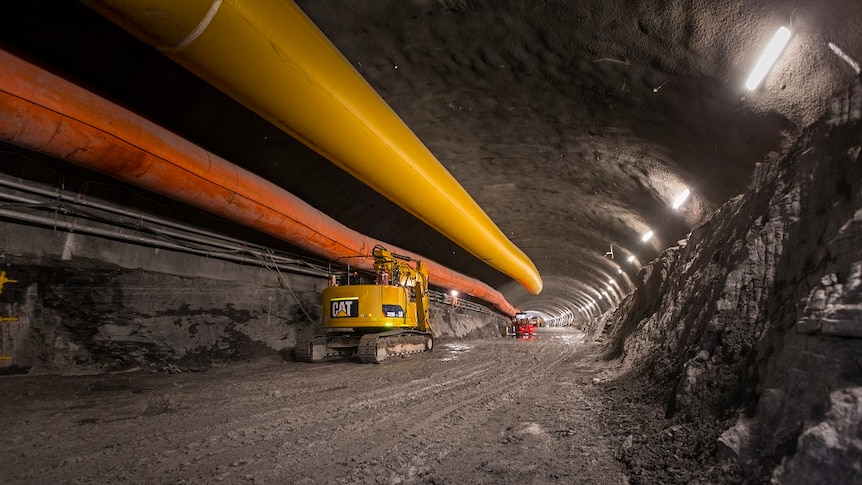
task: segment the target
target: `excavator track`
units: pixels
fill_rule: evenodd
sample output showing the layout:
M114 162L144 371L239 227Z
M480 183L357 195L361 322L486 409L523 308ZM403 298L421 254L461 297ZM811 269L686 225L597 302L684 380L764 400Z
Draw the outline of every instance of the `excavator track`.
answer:
M296 360L304 362L317 362L342 359L352 357L360 343L360 336L354 335L325 335L317 335L311 338L302 339L297 341L294 351Z
M356 356L362 363L380 363L392 356L403 356L428 351L433 348L433 335L429 332L424 332L413 330L392 330L392 331L359 335L348 335L336 334L318 335L311 338L297 341L294 351L296 360L304 362L317 362L349 358Z
M433 350L433 335L429 332L423 332L415 330L395 330L387 332L362 335L356 354L362 363L379 363L390 357L407 355Z

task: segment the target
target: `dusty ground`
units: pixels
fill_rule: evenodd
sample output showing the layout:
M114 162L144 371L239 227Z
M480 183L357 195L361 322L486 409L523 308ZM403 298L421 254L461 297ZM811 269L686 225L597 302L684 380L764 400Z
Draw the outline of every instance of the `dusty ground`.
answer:
M661 418L661 405L619 379L613 379L597 345L582 343L582 334L572 329L541 329L534 340L495 339L441 343L434 352L377 365L342 362L311 364L271 359L214 368L204 372L167 375L138 372L97 376L59 377L8 377L0 380L0 482L6 484L33 483L295 483L431 483L435 484L560 483L605 484L692 481L702 472L697 456L680 456L666 444L646 453L651 437L685 433Z

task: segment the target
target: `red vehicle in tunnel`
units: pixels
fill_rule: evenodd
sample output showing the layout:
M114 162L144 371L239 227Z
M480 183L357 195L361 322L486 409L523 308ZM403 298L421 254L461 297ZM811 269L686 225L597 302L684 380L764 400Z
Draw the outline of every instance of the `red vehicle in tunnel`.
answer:
M515 319L514 323L516 334L519 337L531 336L535 334L536 323L535 318L531 318L525 313L517 313Z

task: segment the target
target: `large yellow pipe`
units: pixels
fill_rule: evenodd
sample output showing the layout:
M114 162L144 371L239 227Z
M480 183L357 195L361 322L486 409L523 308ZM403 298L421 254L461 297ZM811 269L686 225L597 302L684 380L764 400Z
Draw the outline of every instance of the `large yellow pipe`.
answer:
M537 294L542 290L542 280L533 262L510 241L471 197L397 115L291 0L81 0L142 40L162 50L166 55L304 143L426 223L481 260L518 281L530 292Z

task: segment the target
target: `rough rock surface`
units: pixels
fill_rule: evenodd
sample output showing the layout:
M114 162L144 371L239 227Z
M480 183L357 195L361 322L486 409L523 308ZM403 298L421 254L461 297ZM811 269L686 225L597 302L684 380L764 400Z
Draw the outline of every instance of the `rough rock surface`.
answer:
M450 338L487 338L500 336L499 326L508 324L510 320L495 314L483 314L445 305L433 305L430 312L432 323L432 328L436 337L445 339Z
M621 369L658 387L647 393L654 399L665 399L665 416L689 432L678 443L690 442L683 459L726 459L729 480L781 483L858 483L862 478L861 429L859 425L859 390L862 383L862 292L862 160L859 156L862 139L862 84L857 83L847 94L835 100L829 113L804 133L786 156L760 163L747 192L723 205L710 221L692 231L689 236L643 269L637 290L612 313L596 320L588 331L595 337L610 335L609 356L620 358ZM638 457L661 445L664 434L650 437L648 432L645 438L627 446L621 458L635 466ZM642 476L666 481L669 476L641 470Z
M280 281L291 281L285 285L264 281L262 268L260 283L174 275L136 269L113 267L102 262L76 260L66 261L43 259L27 263L18 258L13 262L8 257L4 269L17 280L7 285L0 301L0 315L13 316L18 320L2 322L1 349L0 373L54 373L109 372L139 367L171 371L202 370L217 362L244 360L278 352L289 354L298 333L315 331L320 321L320 279L287 274ZM446 338L485 337L497 335L498 317L435 303L432 313L432 325L437 336Z
M295 326L319 315L319 296L304 285L295 292L285 289L119 268L111 268L48 260L39 265L13 264L6 270L19 281L5 290L3 308L6 314L17 316L18 322L7 323L3 343L12 358L11 369L39 372L113 371L140 366L198 370L216 361L249 358L293 347Z

